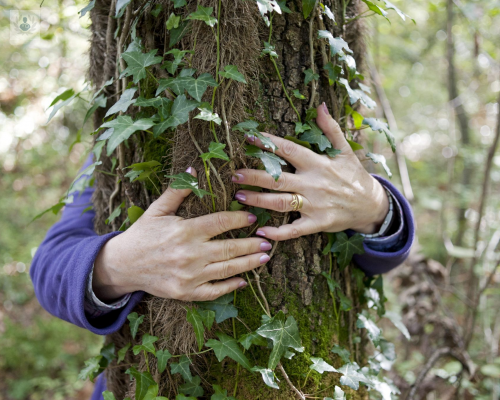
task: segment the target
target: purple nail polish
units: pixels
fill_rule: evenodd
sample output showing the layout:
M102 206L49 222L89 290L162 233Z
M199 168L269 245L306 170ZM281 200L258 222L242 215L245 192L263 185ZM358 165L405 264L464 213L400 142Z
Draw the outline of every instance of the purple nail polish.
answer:
M260 245L261 252L262 251L268 251L272 249L272 245L268 242L262 242Z
M239 182L243 181L244 177L242 174L236 174L232 176L232 181L235 182Z
M238 286L239 288L243 288L247 286L249 284L245 281L241 281L243 282L240 282Z
M252 135L245 134L245 137L249 142L254 143L255 141L255 137L256 136Z
M237 193L235 196L236 199L240 201L246 201L246 196L242 193Z
M192 172L192 167L188 167L186 171L184 172L191 174Z
M270 259L270 258L267 254L260 257L260 263L263 264L269 261Z
M256 235L265 237L266 235L264 231L258 230L257 229Z
M328 109L328 108L325 102L322 103L322 104L324 111L327 115L330 115Z
M257 217L255 215L251 214L250 215L249 213L248 218L249 223L253 224L254 223L257 221Z

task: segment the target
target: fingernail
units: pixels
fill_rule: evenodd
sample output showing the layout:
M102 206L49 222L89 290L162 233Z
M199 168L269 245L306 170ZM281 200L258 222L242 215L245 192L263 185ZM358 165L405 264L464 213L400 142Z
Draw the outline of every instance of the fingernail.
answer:
M245 281L241 281L243 282L240 282L238 286L239 288L243 288L247 286L249 284Z
M325 102L322 103L322 104L324 111L327 115L330 115L328 109L328 108Z
M246 196L242 193L237 193L235 196L236 199L240 201L246 201Z
M192 167L191 167L187 168L188 169L184 172L191 174L192 172Z
M255 141L255 137L256 136L252 135L245 134L245 137L249 142L254 143Z
M232 176L232 181L235 182L241 182L244 178L245 177L241 174L236 174Z
M260 257L260 263L263 264L269 261L270 259L270 258L267 254Z
M260 245L260 249L263 251L267 251L272 249L272 245L268 242L262 242Z
M257 221L257 217L255 215L251 214L249 214L248 219L249 223L253 224L254 223Z
M258 230L257 229L256 235L265 237L266 235L264 231Z

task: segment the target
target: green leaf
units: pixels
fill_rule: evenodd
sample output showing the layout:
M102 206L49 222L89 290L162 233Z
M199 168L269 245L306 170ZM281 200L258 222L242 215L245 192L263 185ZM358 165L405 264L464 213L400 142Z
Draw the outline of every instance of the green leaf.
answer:
M392 178L392 173L389 167L388 167L386 158L382 155L369 152L369 153L366 154L366 157L370 158L375 164L379 164L380 163L385 171L389 177L390 178Z
M329 254L332 246L335 239L335 237L334 233L325 232L327 236L328 240L328 242L324 249L322 250L322 254L325 255ZM329 276L326 272L321 274L325 276L327 277Z
M331 350L331 352L336 354L340 356L340 357L344 363L348 363L350 360L350 352L346 349L345 348L338 345L334 345L334 346Z
M193 327L195 335L198 345L198 352L203 348L204 340L204 330L203 321L201 316L198 312L196 308L189 308L187 312L187 320Z
M382 8L371 1L369 0L362 0L367 6L371 11L375 12L375 13L384 17L390 22L388 18L387 17L388 13L383 9Z
M149 129L150 127L154 125L154 120L145 118L133 121L131 117L127 115L124 116L119 116L114 120L102 124L101 127L113 128L114 130L108 140L107 147L107 155L110 156L119 144L128 139L135 132Z
M191 20L197 20L204 21L208 26L213 27L217 23L217 19L211 15L213 11L213 7L205 7L198 5L196 11L188 15L186 19Z
M297 98L303 100L307 98L303 95L303 93L302 95L298 89L294 89L293 91L293 95Z
M165 121L157 125L153 128L154 136L157 137L161 134L167 129L171 127L177 127L177 126L187 122L189 118L189 112L193 110L198 106L198 102L190 100L189 101L183 93L175 99L171 111L172 115Z
M153 161L150 161L138 163L133 164L125 168L130 168L135 171L154 170L158 167L162 166L162 164L155 160L151 160Z
M138 88L132 88L124 91L120 98L106 113L105 118L116 113L121 112L126 113L130 105L134 104L137 100L133 98Z
M155 7L152 11L151 9L151 13L156 19L160 13L163 9L162 5L157 3L155 6Z
M131 224L135 223L144 213L145 211L140 207L134 205L134 206L129 207L127 211L129 220L130 220Z
M267 42L264 42L264 49L262 50L262 54L267 54L272 58L278 58L278 56L275 50L275 46L274 46Z
M119 350L117 354L118 354L117 364L118 364L125 359L126 354L130 347L131 347L131 343L127 343L126 345Z
M280 311L255 331L260 335L273 341L273 348L269 358L268 367L269 369L274 370L281 358L290 347L299 352L303 352L305 350L302 346L297 324L293 316L286 318L284 312Z
M177 16L173 13L171 13L167 21L166 22L166 27L169 31L173 29L178 28L180 23L181 17L179 16Z
M338 149L331 147L326 149L326 153L330 158L334 158L338 155L342 153L342 151Z
M266 171L277 181L282 173L281 165L286 165L285 161L275 154L270 152L264 151L256 146L252 145L247 145L245 155L259 158L263 163Z
M308 69L304 71L305 76L304 81L305 85L308 85L312 80L316 80L316 82L319 78L319 74L313 72L312 69Z
M86 114L82 125L82 127L93 114L97 109L98 108L105 108L107 104L107 98L103 95L105 94L102 94L95 98L94 103L89 109Z
M282 12L287 13L292 13L292 12L288 6L286 6L286 0L278 0L277 2Z
M215 319L218 324L230 318L235 318L238 314L238 310L230 303L233 301L234 297L233 293L229 293L222 296L215 300L211 301L201 302L196 302L201 308L214 311L215 313Z
M194 118L216 123L218 125L220 125L222 121L220 117L219 117L217 113L214 113L210 110L206 108L199 108L200 112L200 114L196 115Z
M51 212L55 215L59 214L57 213L67 204L64 202L60 202L45 210L39 214L34 217L31 221L32 222L40 218L44 215L49 212Z
M229 208L229 211L237 211L242 210L245 206L241 204L236 200L234 201L232 201Z
M213 400L236 400L234 397L230 396L228 396L227 392L228 391L224 389L224 390L218 385L213 385L213 388L215 392L211 397L210 399Z
M345 105L346 113L347 114L352 116L354 123L355 128L358 129L362 126L364 118L360 113L352 109L349 105Z
M375 118L366 118L363 120L363 124L369 125L372 130L384 133L388 142L390 145L393 152L397 150L396 149L395 139L392 133L389 129L388 124L379 120Z
M257 222L259 226L259 227L263 227L271 218L271 216L265 209L257 207L251 207L248 211L253 214L257 217Z
M157 385L153 378L149 372L139 372L136 368L132 366L124 373L131 375L136 381L135 400L143 400L147 393L150 386Z
M178 394L175 399L176 400L198 400L194 397L187 397L182 394Z
M186 54L190 53L190 51L186 50L173 49L165 53L165 55L170 55L170 54L174 56L174 61L167 61L164 66L170 74L174 74L176 71L178 67L182 62L183 59ZM157 90L156 95L160 92ZM169 79L174 81L174 78Z
M279 389L279 387L275 380L275 376L273 370L256 366L251 369L251 371L261 373L262 378L265 384L270 387L275 389Z
M154 49L148 53L143 53L139 51L126 52L122 54L122 58L127 62L127 68L122 72L121 76L133 76L133 81L136 85L140 80L145 78L147 74L146 67L161 63L164 57L155 56L158 49Z
M247 83L243 75L238 70L237 66L233 65L227 65L224 67L224 71L220 71L219 74L221 77L234 80L240 82L247 84L245 83Z
M337 82L340 76L343 71L342 67L339 65L333 65L333 62L329 62L324 66L324 70L326 70L328 75L329 83L330 86Z
M339 253L337 258L339 263L340 268L343 269L350 263L354 254L364 254L365 251L363 245L363 241L364 239L362 235L356 234L349 238L345 232L336 233L336 242L332 245L331 252L335 253Z
M201 154L200 156L205 162L210 159L215 158L222 159L228 161L230 160L226 153L224 151L225 146L226 148L226 144L211 142L209 146L209 152Z
M329 291L334 295L337 289L339 290L341 289L339 284L332 278L333 277L326 272L324 270L321 274L327 279L327 283L329 288Z
M302 5L303 15L305 19L307 19L313 10L316 2L315 0L302 0Z
M372 109L376 107L376 103L362 90L358 89L352 89L350 86L348 81L344 78L338 78L338 83L345 87L349 97L350 103L352 105L359 101L368 108Z
M403 21L405 21L407 16L409 19L409 16L408 15L404 13L392 3L387 0L383 0L387 9L393 9L400 17ZM413 22L415 23L414 19Z
M130 0L117 0L116 4L115 17L116 18L121 18L126 8L129 4L132 1Z
M133 339L135 339L136 333L137 335L138 328L143 321L145 316L143 315L142 314L139 318L138 313L135 312L128 314L127 319L129 320L130 324L130 328L131 334Z
M88 379L92 381L96 378L95 377L99 374L101 368L100 363L102 358L103 358L101 355L97 356L96 356L89 359L84 362L85 367L81 370L78 376L79 379L84 380Z
M201 380L200 376L195 376L191 381L184 384L179 387L179 390L183 393L190 396L197 397L203 396L204 392L203 388L200 386Z
M115 395L113 393L106 390L107 391L102 392L102 396L104 399L105 400L116 400Z
M363 374L358 372L359 368L356 363L349 363L341 367L338 372L344 375L340 379L340 383L349 387L354 390L359 390L359 382L363 382L368 383L370 382Z
M488 364L481 366L480 370L482 374L488 377L495 378L497 379L500 378L500 366L496 364Z
M335 368L326 362L321 358L311 357L311 362L312 360L313 364L309 366L309 369L314 370L321 374L325 372L338 372Z
M69 99L75 95L75 94L74 90L70 88L71 89L68 89L59 95L55 97L53 101L51 103L48 108L52 107L54 105L60 101L64 101Z
M338 54L342 57L346 55L344 52L351 54L354 52L349 48L348 44L344 39L340 37L334 38L331 32L324 30L318 30L318 38L323 39L327 39L330 46L331 53L332 57Z
M143 400L157 400L157 397L159 389L158 384L154 383L156 384L150 386L147 391L145 396Z
M311 129L303 133L300 138L302 140L312 144L317 144L320 150L320 151L324 151L328 148L332 148L332 145L328 138L324 135L320 128L314 122L310 121L308 123Z
M298 134L299 134L311 129L311 128L308 124L299 122L295 122L295 133ZM307 142L305 143L308 143L309 148L311 148L310 144Z
M154 345L154 344L158 339L159 338L155 336L151 336L151 335L147 333L143 335L142 339L142 343L139 345L135 345L132 350L133 350L134 355L138 355L139 353L143 351L151 353L151 354L156 355L156 351Z
M306 110L306 119L305 117L306 122L308 122L312 120L317 118L317 109L315 108L310 108Z
M346 297L342 291L338 290L337 293L338 297L339 295L340 303L340 310L343 311L348 311L352 309L352 301L348 298Z
M251 366L249 361L242 351L235 339L223 333L219 332L216 334L219 340L212 339L208 340L205 344L206 347L212 348L219 362L221 362L225 357L229 357L241 365L248 370L250 370Z
M252 333L243 334L243 335L239 337L238 342L241 343L245 350L249 350L249 349L252 345L267 346L267 340L261 336L256 332L250 332Z
M365 328L367 331L370 338L375 345L378 345L379 339L380 341L381 330L374 322L362 314L358 314L358 319L355 325L359 328Z
M271 149L274 153L278 147L274 144L270 138L265 136L261 133L260 133L258 129L259 123L255 121L249 120L244 121L238 124L231 129L234 131L238 131L244 133L249 137L255 137L259 139L266 149Z
M174 8L177 8L182 7L186 5L187 5L187 4L186 0L171 0L174 4Z
M92 10L95 6L95 4L96 0L91 0L88 5L79 11L80 15L80 18L86 15L86 13Z
M166 369L167 363L172 356L170 352L166 349L162 350L160 350L156 351L156 356L158 363L158 371L159 373L163 373Z
M106 359L108 364L114 360L116 356L115 355L115 347L114 343L109 343L101 348L100 353L100 355L104 357L104 359Z
M346 400L346 396L344 392L340 387L336 386L335 387L334 392L334 396L333 398L325 397L324 400Z
M171 363L170 368L171 368L171 372L172 374L179 373L186 381L191 382L193 378L189 367L191 363L190 359L187 356L183 355L180 358L178 363Z
M46 124L48 124L58 111L63 107L70 104L70 103L79 95L74 93L73 89L68 89L54 99L48 108L53 107L51 112L46 122ZM63 101L59 103L58 103L61 99Z
M178 28L175 28L170 31L169 48L170 48L179 42L185 35L188 31L188 28L190 25L189 21L184 21L182 22L181 22Z
M308 142L300 140L297 138L292 136L288 136L288 135L284 137L284 139L289 140L293 142L309 149L312 149L312 146Z
M159 108L162 104L162 99L158 97L147 99L146 99L141 96L136 99L136 101L135 105L139 107L152 107Z
M385 317L389 319L395 326L396 328L400 330L403 335L409 340L411 339L410 334L407 328L402 321L402 319L400 315L394 312L388 311L387 311L384 316Z
M171 183L171 187L175 189L188 189L192 190L194 194L201 198L206 195L211 195L210 193L198 187L198 180L189 173L184 172L179 174L171 176L165 175L166 178L174 179L175 180Z
M356 142L351 140L347 139L347 141L353 151L363 150L363 146Z

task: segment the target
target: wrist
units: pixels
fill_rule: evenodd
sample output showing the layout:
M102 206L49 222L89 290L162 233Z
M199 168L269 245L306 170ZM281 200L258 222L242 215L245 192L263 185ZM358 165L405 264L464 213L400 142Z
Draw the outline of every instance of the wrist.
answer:
M359 233L370 234L376 233L382 225L389 211L389 200L385 189L377 180L371 177L374 183L373 190L369 198L370 201L364 209L367 213L363 213L363 217L361 221L351 228Z

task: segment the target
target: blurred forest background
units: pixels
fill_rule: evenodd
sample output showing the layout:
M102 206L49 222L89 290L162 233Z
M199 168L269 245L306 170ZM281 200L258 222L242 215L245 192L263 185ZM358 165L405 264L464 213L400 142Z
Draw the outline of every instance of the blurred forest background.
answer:
M418 227L419 243L408 263L386 276L384 285L389 308L401 313L413 337L408 343L392 326L384 326L385 336L395 341L397 358L387 375L403 390L420 379L418 399L500 399L500 362L498 345L500 338L500 277L494 274L500 256L497 248L500 241L500 155L487 158L498 130L500 82L499 60L500 20L500 0L408 0L393 2L413 18L416 24L393 17L390 23L381 17L366 17L370 62L364 72L381 104L373 116L387 119L399 142L400 153L406 160L409 179L403 190L413 203ZM28 273L32 257L47 230L59 217L50 213L30 224L34 216L56 203L71 183L90 148L90 122L83 126L87 105L82 99L61 110L47 126L47 109L54 98L67 89L82 90L86 81L89 18L77 14L87 3L80 0L45 0L42 6L36 0L0 1L0 399L89 399L92 384L76 379L84 360L98 351L103 339L50 316L42 310L34 295ZM40 39L21 45L12 45L9 41L10 9L40 10ZM384 153L394 174L393 181L403 188L396 157L376 143L380 135L368 134L366 138L377 153ZM490 190L483 193L485 170L488 159L492 160ZM479 280L471 279L470 268L475 270Z

